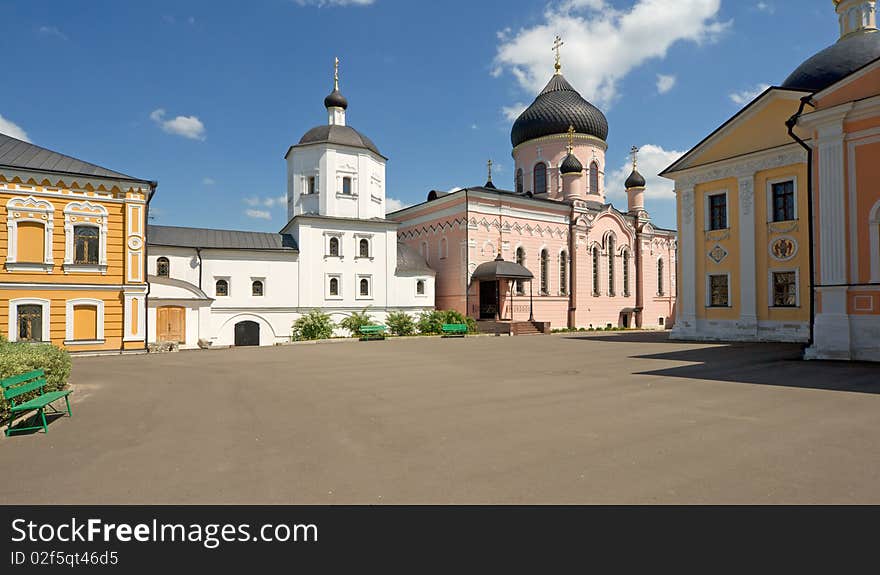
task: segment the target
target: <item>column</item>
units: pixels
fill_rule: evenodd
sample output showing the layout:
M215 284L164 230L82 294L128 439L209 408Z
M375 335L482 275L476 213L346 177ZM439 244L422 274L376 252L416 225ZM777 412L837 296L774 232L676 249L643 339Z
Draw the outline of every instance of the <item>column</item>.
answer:
M740 318L737 328L739 333L750 339L758 336L756 265L755 238L754 193L754 173L739 178L739 216L740 236L739 240L740 262L740 291L741 309Z
M681 221L679 227L680 234L679 243L681 269L677 284L678 290L677 297L678 313L672 333L673 337L691 338L696 336L697 331L696 308L696 279L695 225L694 210L695 200L693 187L676 189L681 203Z

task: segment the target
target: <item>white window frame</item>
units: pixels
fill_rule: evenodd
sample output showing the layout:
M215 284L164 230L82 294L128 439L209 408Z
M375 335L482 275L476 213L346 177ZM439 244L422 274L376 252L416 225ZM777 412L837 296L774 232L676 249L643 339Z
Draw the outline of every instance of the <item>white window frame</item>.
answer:
M766 189L767 223L780 223L791 221L797 221L799 217L798 186L798 181L797 176L793 175L783 177L768 179L766 183ZM793 195L794 216L792 220L783 220L775 222L773 218L774 214L773 189L773 184L784 183L792 180L794 188Z
M26 197L14 197L7 201L6 205L7 221L7 255L5 265L6 271L25 271L30 272L39 271L50 272L54 269L53 249L54 217L54 205L48 201L28 196ZM17 262L18 226L19 222L35 222L43 225L44 231L44 256L42 262ZM0 191L7 191L14 192L13 190L0 189Z
M213 295L215 298L220 297L227 297L227 298L232 296L232 284L230 276L213 276ZM225 281L227 285L227 293L225 296L216 294L216 289L217 283L222 280Z
M343 259L345 251L344 248L344 233L340 232L331 232L327 231L323 233L325 238L324 242L325 246L324 254L324 258L336 258ZM338 254L335 256L330 254L330 244L331 238L337 238L339 247Z
M727 309L732 308L732 299L731 272L712 272L710 273L706 273L705 280L705 307L708 309ZM727 306L716 306L711 304L711 276L727 276Z
M77 201L68 203L63 210L64 216L65 244L65 256L63 266L65 273L107 273L107 245L109 213L103 205L92 203L88 201ZM74 230L75 226L86 226L98 229L99 235L99 259L98 264L75 264L75 241Z
M9 301L8 331L7 331L8 341L13 342L18 341L18 325L17 318L19 305L40 305L42 308L42 342L48 343L52 340L50 331L51 325L50 319L51 315L51 307L50 300L38 298L17 298Z
M267 283L265 277L251 277L251 288L250 297L255 298L261 298L259 297L265 298L267 295ZM261 282L262 286L263 292L261 296L257 296L253 295L253 283L258 281Z
M428 292L427 288L428 282L426 278L416 278L415 287L415 297L420 298L427 298L428 296L427 292ZM424 285L424 293L418 293L418 285L421 281Z
M343 279L342 274L336 273L327 273L325 276L325 300L343 300ZM337 279L338 283L338 295L331 295L330 290L330 281L333 279Z
M354 234L355 242L355 259L361 259L372 260L374 259L373 244L373 234L356 233L358 234ZM366 239L368 243L368 256L360 256L360 243L362 239Z
M358 180L356 172L341 171L337 173L336 179L337 181L337 188L336 197L343 199L358 199ZM344 179L348 177L351 181L351 193L347 195L344 191Z
M784 310L798 309L801 307L800 290L800 275L798 266L790 268L775 268L768 270L768 296L767 301L769 309ZM793 271L795 275L795 306L778 306L774 305L775 294L773 277L775 273L791 273Z
M373 276L369 274L357 274L355 287L356 291L355 299L360 300L373 300ZM363 296L360 292L360 285L362 279L366 279L368 282L368 294Z
M299 195L311 197L320 194L320 173L317 171L310 171L304 173L302 177L302 193ZM309 192L309 181L311 178L315 178L315 188L314 192Z
M104 343L105 339L104 334L104 301L91 298L78 298L80 299L67 300L66 305L65 330L65 345L80 345L99 344ZM94 305L97 309L97 313L96 340L75 340L74 337L75 328L74 323L74 308L78 305Z
M731 217L731 207L729 195L729 191L726 189L718 189L714 190L705 191L703 195L704 219L704 231L720 231L730 229ZM711 229L711 219L710 196L716 196L717 195L724 195L726 208L725 219L726 227L715 230Z

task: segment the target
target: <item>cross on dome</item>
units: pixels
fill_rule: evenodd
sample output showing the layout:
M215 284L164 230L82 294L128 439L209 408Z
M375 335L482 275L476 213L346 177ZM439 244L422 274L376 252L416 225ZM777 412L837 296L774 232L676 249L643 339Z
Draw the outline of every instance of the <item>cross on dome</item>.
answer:
M559 75L561 71L560 54L560 48L564 43L559 35L556 35L553 45L553 49L556 53L555 60L555 73Z

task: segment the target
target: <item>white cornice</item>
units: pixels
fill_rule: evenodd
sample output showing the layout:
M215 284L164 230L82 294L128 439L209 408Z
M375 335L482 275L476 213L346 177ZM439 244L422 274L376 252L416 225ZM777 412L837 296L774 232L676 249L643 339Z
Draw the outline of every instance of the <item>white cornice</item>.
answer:
M728 178L740 178L752 176L759 171L806 162L806 151L794 142L787 145L716 162L680 171L668 176L675 181L676 193L684 189L692 188L698 184Z

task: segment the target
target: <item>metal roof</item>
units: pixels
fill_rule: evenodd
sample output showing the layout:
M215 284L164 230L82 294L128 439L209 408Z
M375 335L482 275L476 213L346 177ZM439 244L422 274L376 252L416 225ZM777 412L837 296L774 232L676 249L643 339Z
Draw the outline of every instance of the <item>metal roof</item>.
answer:
M801 64L782 84L783 88L807 90L817 92L822 90L856 71L865 65L880 57L880 32L874 31L863 31L843 38L834 44L814 55Z
M149 181L133 177L92 164L9 136L4 134L0 134L0 166L5 166L43 172L63 173L105 178L130 180L149 183Z
M504 261L500 253L495 260L481 264L477 267L472 275L472 280L479 281L489 281L501 279L531 280L534 276L528 269L521 265L514 262Z
M403 243L398 241L397 246L397 260L396 273L418 273L435 275L435 271L430 268L425 259L420 253Z
M148 236L148 244L175 247L228 249L243 249L264 250L297 251L297 245L292 235L287 234L196 228L155 225L149 225L147 230Z
M299 142L295 147L312 144L323 143L327 143L343 145L358 148L363 148L371 151L378 155L383 157L375 144L367 137L350 126L332 125L321 125L311 129L303 135Z

